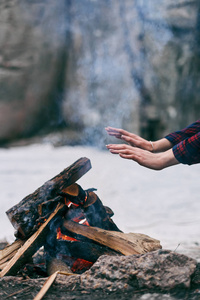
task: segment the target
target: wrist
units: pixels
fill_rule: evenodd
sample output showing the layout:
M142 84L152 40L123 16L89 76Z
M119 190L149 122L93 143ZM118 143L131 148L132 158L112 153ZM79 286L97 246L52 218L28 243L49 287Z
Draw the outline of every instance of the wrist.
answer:
M149 141L150 145L151 145L150 150L153 154L155 151L154 145L152 141Z
M160 156L161 160L162 169L164 168L178 164L179 164L179 163L175 157L172 149L170 149L164 152L160 153L161 157Z

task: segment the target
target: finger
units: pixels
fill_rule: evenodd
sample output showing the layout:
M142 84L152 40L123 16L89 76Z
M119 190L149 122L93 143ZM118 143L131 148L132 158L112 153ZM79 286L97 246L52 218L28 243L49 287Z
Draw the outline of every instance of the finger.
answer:
M115 136L117 138L121 138L121 132L120 134L119 130L112 128L114 129L110 128L105 128L105 129L110 136Z
M120 150L121 149L122 150L127 149L128 150L132 150L135 148L131 146L126 144L110 144L105 146L109 149Z
M121 139L125 141L133 146L135 146L135 140L132 138L128 136L123 135L122 134Z
M110 153L115 154L119 154L121 152L118 150L110 149L110 151L109 149Z
M125 135L129 133L128 132L122 129L110 127L106 127L105 130L110 134L116 134L120 135L125 134Z
M121 134L117 133L109 133L111 132L107 133L111 136L113 136L117 138L121 139Z
M128 149L110 149L109 151L114 154L125 155L132 155L132 152Z
M119 154L119 155L121 158L135 160L134 157L136 157L132 154L120 153Z

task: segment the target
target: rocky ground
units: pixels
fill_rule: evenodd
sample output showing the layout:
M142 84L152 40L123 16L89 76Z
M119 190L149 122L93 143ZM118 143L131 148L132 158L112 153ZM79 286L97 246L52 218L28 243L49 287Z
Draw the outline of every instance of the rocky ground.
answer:
M57 275L56 281L52 285L43 299L94 299L124 299L122 300L130 299L134 300L139 299L143 300L158 299L199 299L200 295L200 270L199 265L195 260L184 255L167 250L160 250L142 255L124 256L101 256L98 260L88 271L80 275L69 276L61 275ZM46 278L42 277L34 279L24 275L22 276L11 276L5 277L0 280L0 299L33 299L44 285Z

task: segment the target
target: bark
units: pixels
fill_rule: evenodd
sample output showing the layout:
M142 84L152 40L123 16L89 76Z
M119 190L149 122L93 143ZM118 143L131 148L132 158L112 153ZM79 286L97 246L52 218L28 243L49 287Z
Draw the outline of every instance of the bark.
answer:
M23 265L24 264L29 260L40 247L44 244L46 235L49 230L49 226L52 221L62 212L63 212L64 204L59 204L55 210L43 225L41 225L37 232L34 233L25 243L17 252L15 255L8 263L5 267L0 273L0 277L2 277L6 275L15 275Z
M33 234L38 228L38 223L43 223L54 210L58 203L64 199L60 195L65 188L72 184L85 174L91 167L90 159L85 158L81 158L75 162L56 176L49 180L40 187L34 192L26 197L16 205L11 208L6 212L10 221L14 227L17 231L17 236L23 238L27 238Z

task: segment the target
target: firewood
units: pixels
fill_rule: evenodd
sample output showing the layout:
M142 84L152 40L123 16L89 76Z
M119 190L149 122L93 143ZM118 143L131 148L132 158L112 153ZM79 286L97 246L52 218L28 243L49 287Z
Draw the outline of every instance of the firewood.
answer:
M65 272L63 271L57 271L50 276L48 278L45 282L43 286L39 292L34 299L35 300L41 300L47 292L55 280L58 274L64 275L66 276L77 275L77 274Z
M73 203L79 205L84 203L86 198L86 193L82 188L81 186L76 183L75 183L73 184L72 184L66 188L62 189L62 192L59 194L61 195L65 198L66 198Z
M56 217L63 211L64 205L65 204L58 204L57 208L55 210L50 216L45 223L40 226L40 227L24 244L17 252L13 258L11 259L0 273L0 277L2 277L6 275L15 275L18 271L32 256L45 242L45 238L49 229L49 226L52 220Z
M60 259L58 259L54 257L55 258L52 258L48 261L47 266L47 274L50 276L54 273L58 271L64 271L62 272L72 273L70 269L65 262Z
M67 168L62 171L62 172L46 182L34 192L27 196L16 205L11 208L6 212L9 219L12 224L17 231L17 237L23 238L27 238L33 234L37 229L37 225L39 218L43 223L43 220L49 216L54 210L56 206L60 200L60 198L56 198L63 192L61 191L77 181L81 177L91 168L91 164L89 159L85 158L81 158L75 162ZM49 204L48 211L43 210L42 204L47 205L47 202L51 200L51 203ZM44 215L48 212L47 216Z
M11 244L5 247L4 249L0 250L0 270L1 270L6 266L10 259L15 255L18 250L25 242L25 241L18 239Z
M159 241L148 236L143 234L137 233L125 233L113 231L110 231L95 227L82 225L72 221L65 220L63 223L63 227L72 232L78 234L82 235L92 240L108 247L124 255L141 254L152 251L157 250L162 248Z

